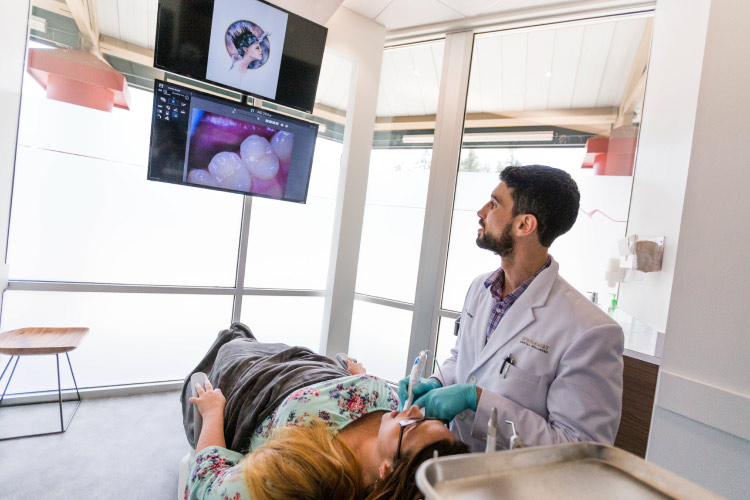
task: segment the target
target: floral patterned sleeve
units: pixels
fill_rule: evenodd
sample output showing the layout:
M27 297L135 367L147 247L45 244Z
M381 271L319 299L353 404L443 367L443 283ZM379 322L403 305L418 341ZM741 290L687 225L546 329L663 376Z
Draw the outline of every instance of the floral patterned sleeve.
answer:
M243 475L241 469L238 465L244 455L224 448L215 446L205 448L192 459L189 476L184 495L184 500L251 500L244 483Z
M320 420L333 429L338 431L353 421L373 411L384 410L397 410L398 402L397 394L383 380L370 374L346 376L316 384L298 390L289 395L261 424L255 431L249 449L255 450L270 438L273 429L292 425L308 425L313 419Z

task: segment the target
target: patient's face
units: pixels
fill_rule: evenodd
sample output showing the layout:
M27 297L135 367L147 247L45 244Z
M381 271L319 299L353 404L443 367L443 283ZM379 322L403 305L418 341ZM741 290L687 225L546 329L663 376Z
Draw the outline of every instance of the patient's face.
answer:
M404 430L401 446L401 457L410 456L430 444L443 439L455 440L454 436L442 422L435 420L428 420L415 425L408 426ZM423 414L418 407L413 406L400 412L393 411L383 415L378 435L378 448L381 456L392 460L396 458L400 430L401 426L399 422L406 419L422 418Z

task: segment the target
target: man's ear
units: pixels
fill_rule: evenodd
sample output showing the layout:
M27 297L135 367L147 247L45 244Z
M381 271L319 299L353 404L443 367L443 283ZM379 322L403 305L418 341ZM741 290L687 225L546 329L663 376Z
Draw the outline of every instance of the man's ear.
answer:
M538 226L538 222L535 216L531 214L519 214L516 219L516 236L520 237L527 236L535 232Z
M392 471L392 464L389 462L383 461L380 465L378 470L379 476L379 480L382 480L389 475Z

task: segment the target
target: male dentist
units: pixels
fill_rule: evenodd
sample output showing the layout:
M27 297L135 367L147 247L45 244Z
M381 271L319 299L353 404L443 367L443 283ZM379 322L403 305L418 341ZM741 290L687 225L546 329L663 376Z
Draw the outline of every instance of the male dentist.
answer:
M463 309L456 345L442 367L442 377L437 373L415 385L415 405L425 408L425 415L451 421L451 430L474 451L483 451L492 407L496 408L498 417L498 447L507 447L512 431L505 421L512 421L525 444L529 446L588 440L613 444L619 423L621 411L624 337L620 326L558 275L558 264L548 253L548 248L556 238L569 230L576 220L580 196L577 186L568 173L551 167L535 165L520 167L507 167L500 174L500 183L493 191L490 199L479 211L478 246L495 252L501 259L501 268L476 278L469 288ZM408 379L400 382L399 396L405 395Z

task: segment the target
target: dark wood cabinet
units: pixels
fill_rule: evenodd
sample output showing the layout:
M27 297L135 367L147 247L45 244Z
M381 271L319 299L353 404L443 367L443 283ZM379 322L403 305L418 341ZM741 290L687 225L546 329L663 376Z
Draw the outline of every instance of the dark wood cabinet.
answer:
M626 355L624 359L623 390L623 404L621 420L615 442L615 446L645 458L652 414L659 366L655 364L630 357Z

